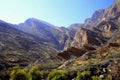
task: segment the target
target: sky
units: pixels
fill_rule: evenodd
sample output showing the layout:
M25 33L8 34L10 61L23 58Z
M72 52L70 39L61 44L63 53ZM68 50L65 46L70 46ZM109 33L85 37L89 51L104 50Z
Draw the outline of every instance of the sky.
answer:
M104 9L110 6L114 1L115 0L0 0L0 20L3 20L10 23L15 24L21 23L25 21L26 19L31 18L35 18L41 20L43 20L52 24L56 26L64 26L66 27L70 25L70 24L77 23L83 23L85 19L91 17L94 12L99 9Z

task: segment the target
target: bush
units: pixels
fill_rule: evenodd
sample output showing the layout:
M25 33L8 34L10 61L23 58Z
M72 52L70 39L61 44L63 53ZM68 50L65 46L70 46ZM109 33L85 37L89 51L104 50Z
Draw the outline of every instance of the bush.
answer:
M30 80L42 80L43 76L43 72L41 71L39 71L39 65L35 65L37 66L33 66L29 72L29 74L28 72Z
M10 80L28 80L27 71L27 69L19 69L17 66L10 74Z
M24 69L22 69L18 66L14 67L11 72L10 75L10 80L42 80L43 76L43 72L39 70L39 67L41 66L37 65L35 66L33 66L30 70Z
M43 76L43 73L39 71L34 71L30 73L30 80L42 80Z
M92 76L92 80L102 80L100 77L96 76Z
M50 80L67 80L68 76L68 72L64 70L53 70L55 71L51 71L49 74L47 79Z
M80 73L82 72L78 72L77 75L76 80L91 80L91 76L90 78L91 75L90 71L83 71L85 72Z

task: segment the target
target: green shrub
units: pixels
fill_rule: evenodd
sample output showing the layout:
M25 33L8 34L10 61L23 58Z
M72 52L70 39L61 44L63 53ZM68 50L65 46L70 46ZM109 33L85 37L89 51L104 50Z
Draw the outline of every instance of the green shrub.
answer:
M102 80L100 77L96 76L92 76L92 80Z
M43 76L43 73L39 71L33 71L32 73L31 71L29 78L30 76L30 80L42 80Z
M51 71L49 74L47 79L50 80L67 80L68 76L68 72L64 70L53 70L55 71Z
M19 66L15 66L12 70L10 74L10 80L42 80L43 76L43 72L39 70L39 67L41 66L37 65L35 66L34 66L29 70L25 69L21 69Z
M76 80L91 80L91 76L90 78L91 75L90 71L83 71L85 72L80 73L82 72L78 72L77 75Z
M43 72L41 71L39 71L39 69L40 65L35 65L37 66L33 66L30 70L28 74L29 75L29 79L32 80L42 80L43 76Z
M18 69L20 68L13 70L10 74L10 80L28 80L27 71L27 69Z

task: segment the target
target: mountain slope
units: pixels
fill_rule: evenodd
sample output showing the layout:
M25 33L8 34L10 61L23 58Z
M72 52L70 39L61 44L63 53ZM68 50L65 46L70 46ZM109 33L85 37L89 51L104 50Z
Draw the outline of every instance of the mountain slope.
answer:
M83 24L77 23L76 24L72 24L69 26L68 27L69 32L70 31L72 36L74 37L74 36L78 29L84 26Z
M46 45L54 48L58 50L63 50L63 49L65 45L65 43L68 38L69 36L70 38L70 33L67 28L60 27L56 27L48 23L37 19L31 18L29 19L28 19L23 23L19 24L17 28L16 26L16 28L30 34L34 36L42 43Z
M46 58L47 56L45 55L48 55L52 53L55 53L56 51L56 50L50 47L46 47L46 46L42 44L32 36L28 34L14 28L12 27L16 25L14 25L6 23L7 22L0 21L0 59L1 57L0 62L0 67L1 69L7 67L13 66L18 64L23 65L24 65L24 66L29 64L31 62L37 61L35 60L38 59L41 57Z

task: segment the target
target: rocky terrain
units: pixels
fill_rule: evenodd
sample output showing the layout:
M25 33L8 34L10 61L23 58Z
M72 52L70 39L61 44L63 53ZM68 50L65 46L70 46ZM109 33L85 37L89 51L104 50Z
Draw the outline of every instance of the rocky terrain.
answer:
M14 28L13 27L14 25L7 23L3 21L0 21L0 36L1 34L0 39L0 57L1 55L0 62L0 70L1 70L6 67L9 67L19 64L23 66L25 66L29 64L30 62L34 62L35 61L41 57L46 58L47 56L47 55L57 52L56 50L51 47L48 47L41 43L39 42L41 41L36 40L36 38L28 34Z

